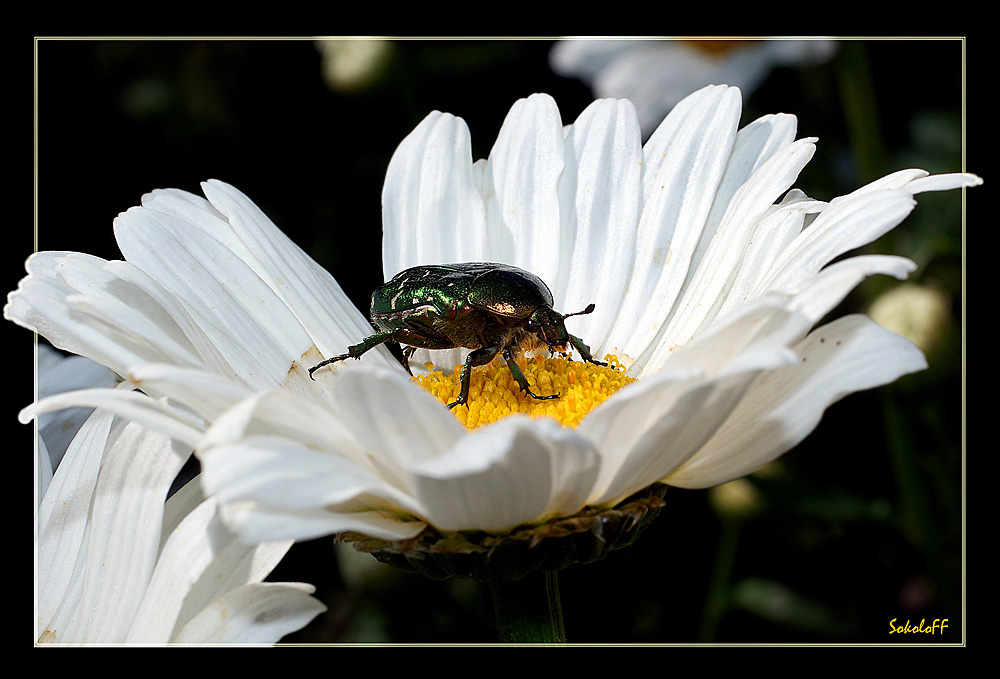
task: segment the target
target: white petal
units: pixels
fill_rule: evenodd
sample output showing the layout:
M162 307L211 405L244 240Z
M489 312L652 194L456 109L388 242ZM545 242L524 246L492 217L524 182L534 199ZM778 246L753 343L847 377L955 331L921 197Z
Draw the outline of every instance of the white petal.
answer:
M804 139L783 148L760 166L733 197L717 230L683 293L676 309L658 343L660 348L686 344L704 323L715 317L736 274L737 269L758 221L763 217L777 198L787 190L814 153L815 147L811 139Z
M650 362L645 373L654 374L665 367L673 371L685 367L701 370L712 376L723 370L755 344L786 346L802 337L810 326L808 319L802 314L795 314L792 308L792 299L787 295L772 293L765 297L735 308L728 313L715 319L687 344L664 352L662 363Z
M52 479L53 473L53 465L47 448L41 434L37 434L35 438L35 452L37 463L36 469L37 473L36 504L40 504L43 497Z
M557 252L553 252L553 245L560 242L560 226L562 218L559 199L559 184L565 161L565 144L562 123L556 103L547 95L536 94L514 103L505 119L489 157L485 171L486 208L490 231L489 254L494 260L519 266L532 272L545 281L556 281L561 264Z
M111 270L113 264L97 258L75 253L42 252L30 256L26 265L30 275L21 281L17 290L11 294L4 310L5 317L44 336L56 347L87 357L120 373L129 365L149 360L177 362L183 364L197 363L199 359L184 334L147 288L124 281ZM130 321L123 326L108 325L108 320L126 314Z
M677 351L665 368L624 389L585 418L578 429L597 443L604 457L598 498L591 500L599 504L617 501L668 475L700 449L741 401L757 375L792 363L798 357L786 346L792 339L800 336L808 326L806 319L779 305L776 300L745 308L712 326L711 330Z
M93 492L85 537L75 563L73 576L56 615L47 623L47 629L55 633L55 641L121 642L125 639L148 583L156 559L167 491L190 452L164 436L132 423L117 424L110 432ZM49 494L58 488L67 492L54 481ZM61 493L52 499L60 504L64 498Z
M797 126L796 117L786 114L764 115L737 131L730 155L725 163L725 172L717 188L706 225L702 230L697 250L693 257L693 271L711 240L715 229L721 222L735 196L752 176L777 153L794 142ZM730 91L726 91L726 96L734 96Z
M595 351L603 346L622 300L629 275L642 199L641 193L642 159L639 127L633 106L626 100L601 100L591 104L567 130L567 171L562 180L564 219L560 249L563 255L559 279L548 282L552 289L558 309L566 313L581 310L591 303L596 303L596 313L574 319L572 333L582 337Z
M722 87L705 89L679 103L644 147L644 203L635 245L636 252L627 292L605 349L635 357L653 341L673 304L709 213L735 138L740 108L739 91ZM712 144L704 144L706 137L715 140Z
M237 402L248 396L251 392L242 381L224 379L217 374L201 369L184 368L171 365L150 363L128 370L126 376L130 382L138 388L165 396L195 412L207 422L213 421L223 412Z
M126 638L125 642L164 643L169 641L185 598L213 557L213 543L223 539L221 547L233 537L216 518L216 506L213 500L203 503L184 518L167 539L162 552L150 579L141 604Z
M405 470L412 464L436 458L466 436L466 430L442 404L397 371L389 371L358 365L343 367L330 381L330 388L336 403L337 412L375 463L379 464L379 471L388 480L399 488L409 488Z
M372 535L395 538L413 536L418 521L394 519L390 514L418 513L421 509L412 498L393 486L377 473L378 460L368 460L357 441L333 412L313 408L305 401L286 393L277 392L250 397L219 417L203 438L198 454L202 464L201 482L207 492L223 503L222 512L228 526L248 541L284 539L308 539L320 535L347 530L365 530ZM308 411L314 410L321 415L313 419Z
M302 628L319 614L325 611L326 607L310 595L314 592L314 587L297 583L254 583L234 590L224 595L203 610L183 627L172 640L177 643L275 643L286 635Z
M382 195L383 215L383 268L386 282L401 271L415 265L487 260L492 259L488 250L485 208L472 168L471 138L464 120L448 114L433 112L424 119L397 148L388 167Z
M282 301L237 254L199 228L186 223L177 217L145 208L132 208L115 219L115 231L119 246L129 262L136 265L173 293L185 306L240 378L254 388L266 388L280 383L292 360L298 358L313 342Z
M132 642L163 643L170 640L185 623L225 593L251 582L259 581L274 567L291 545L291 541L267 545L258 545L242 542L218 520L215 500L210 499L189 512L172 532L164 544L144 597L126 641Z
M513 416L475 432L442 457L412 466L410 470L419 501L426 508L428 521L438 528L446 530L476 529L490 531L503 531L528 522L576 512L585 504L600 465L598 454L587 440L547 419L532 420Z
M832 201L777 259L770 275L759 284L758 289L797 291L801 281L814 275L837 256L869 243L898 225L916 205L912 195L905 191L896 189L859 191Z
M42 398L57 393L90 387L111 388L117 383L116 375L106 367L81 356L64 356L46 344L37 344L38 360L37 369L38 397ZM38 432L43 439L49 456L47 460L51 467L57 466L68 446L80 428L93 411L89 408L73 408L51 413L41 414L38 418Z
M206 500L197 476L185 483L170 496L165 504L161 534L161 550L164 543L185 518Z
M211 204L227 218L233 231L245 248L240 255L274 292L279 296L322 352L340 352L348 344L356 342L370 332L370 324L344 293L330 273L317 263L282 233L252 201L232 186L216 180L210 180L201 185ZM376 352L382 361L387 359L383 352ZM377 360L373 353L370 360Z
M51 624L65 598L75 599L80 597L79 587L72 591L72 578L78 562L86 556L86 529L92 496L114 416L107 412L98 412L86 421L70 445L47 490L39 505L38 514L37 573L37 603L38 625L36 637L44 631L57 629Z
M864 316L853 315L842 318L815 330L795 348L802 358L794 365L762 375L747 393L743 402L701 451L666 480L672 485L689 488L702 488L720 484L752 472L793 447L814 429L827 407L849 393L886 384L905 374L926 368L926 362L919 350L908 341L880 327Z
M982 184L983 180L976 175L964 173L951 173L931 176L924 178L918 178L907 184L905 188L909 191L914 194L927 191L937 191L976 186Z
M735 197L755 173L776 154L790 146L794 141L797 125L796 117L786 114L764 115L738 131L731 153L726 163L725 171L714 197L710 212L704 226L700 228L697 246L685 268L679 273L686 286L693 277Z
M293 439L305 446L317 450L334 452L339 456L363 465L370 464L367 456L345 422L318 398L277 390L269 392L259 392L235 404L224 413L217 416L200 441L199 448L206 449L215 445L228 445L236 443L245 437L267 435Z
M677 375L664 372L631 385L590 413L578 426L578 431L595 443L602 456L600 473L587 504L600 505L615 501L645 487L683 463L698 447L686 446L660 445L679 436L687 424L698 421L697 414L712 392L712 385L682 373ZM664 467L659 473L645 474L650 465Z
M23 423L29 422L31 418L41 413L71 407L81 406L105 408L122 416L164 433L192 447L197 444L202 432L189 416L142 393L127 391L120 389L86 389L51 396L23 409L17 417Z
M206 493L224 503L250 500L262 505L295 511L343 505L364 496L383 498L394 504L398 509L414 510L414 503L369 469L331 453L313 450L297 442L277 437L248 437L233 445L216 445L198 452L203 465L201 482Z
M751 237L734 278L719 309L719 315L724 314L737 306L751 301L761 294L760 282L766 278L775 261L801 231L808 216L820 211L825 204L807 199L797 190L792 189L781 204L775 206L759 222Z
M812 324L817 322L843 300L846 295L866 277L875 274L891 275L900 280L905 279L917 266L911 261L901 257L882 255L865 255L853 257L831 264L810 279L802 282L801 287L792 303L792 307L806 315Z
M65 302L72 306L73 311L86 314L87 320L110 338L120 335L136 347L136 351L145 352L152 357L184 364L197 364L199 360L195 344L190 341L185 330L183 312L177 313L178 306L153 279L144 276L128 263L117 261L103 263L99 268L87 265L86 260L72 258L59 268L58 275L79 294L67 295ZM175 319L181 316L181 324Z
M306 540L347 531L355 531L371 537L389 540L407 539L418 535L427 525L421 521L400 519L382 511L366 511L336 512L324 509L289 510L272 506L262 506L250 501L240 501L223 504L219 510L225 524L246 542L257 542L291 538L298 540Z
M166 352L166 358L149 358L148 362L167 362L183 365L203 366L221 375L228 377L237 375L233 367L227 360L217 343L217 339L209 329L212 325L204 326L200 310L191 310L185 300L179 298L138 267L128 262L114 261L106 263L105 268L119 279L141 290L151 298L150 310L157 311L157 319L163 328L181 338L192 347L192 353L198 358L194 360L178 360ZM132 360L127 365L136 365L144 361ZM177 330L173 330L170 326L176 326Z

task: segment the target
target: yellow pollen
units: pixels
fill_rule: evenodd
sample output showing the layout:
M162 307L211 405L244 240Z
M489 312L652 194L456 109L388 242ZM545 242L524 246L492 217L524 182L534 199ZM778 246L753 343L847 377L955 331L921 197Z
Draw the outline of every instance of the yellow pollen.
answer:
M623 373L625 369L614 355L606 355L607 366L600 366L589 363L539 356L531 358L520 357L516 359L533 392L541 397L559 393L560 399L538 400L522 392L513 378L505 360L498 358L489 364L472 370L468 402L451 410L462 424L471 429L493 422L513 413L525 413L532 417L552 417L565 426L575 427L588 412L616 391L634 380ZM433 364L427 363L429 374L411 378L445 404L455 402L461 389L460 376L462 365L456 366L448 373L433 369Z

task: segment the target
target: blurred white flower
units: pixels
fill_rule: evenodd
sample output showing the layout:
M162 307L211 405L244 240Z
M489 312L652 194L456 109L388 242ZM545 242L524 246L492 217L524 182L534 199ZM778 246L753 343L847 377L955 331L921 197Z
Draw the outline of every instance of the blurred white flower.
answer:
M168 488L191 450L165 436L98 410L84 423L68 449L38 507L36 549L36 639L38 643L81 644L140 644L233 642L272 643L305 625L326 607L309 595L314 588L303 583L262 583L290 546L290 541L251 545L242 542L219 522L215 501L203 499L198 483L190 483L165 501Z
M942 342L950 326L951 305L948 296L937 288L910 283L899 286L879 296L869 307L869 316L882 326L907 338L928 355L932 354Z
M837 50L836 41L816 39L725 40L715 39L608 40L604 39L574 39L556 42L550 53L550 66L558 75L577 78L592 88L595 97L615 97L630 99L636 106L644 135L651 133L671 108L688 95L706 85L726 83L740 88L744 96L749 96L775 67L818 64L829 60Z
M354 38L352 39L325 39L316 41L316 45L322 56L323 77L330 88L336 91L352 91L364 88L375 82L387 66L393 50L392 42L387 40Z
M709 489L709 500L711 505L720 516L727 519L741 520L749 517L759 511L763 502L760 493L754 485L744 477Z
M974 175L899 171L826 204L790 187L815 150L813 138L796 139L796 119L769 114L738 130L742 102L737 88L713 85L680 102L643 146L635 107L629 101L601 99L565 127L552 98L536 94L513 105L488 159L472 162L470 132L462 119L434 111L400 145L388 168L383 194L383 264L386 278L414 264L495 260L531 270L550 285L559 310L597 306L593 314L571 318L571 331L591 345L595 356L618 355L635 381L603 400L594 398L574 429L548 417L513 415L470 432L458 420L474 407L450 410L412 381L384 347L309 377L305 369L372 334L370 325L326 271L295 247L246 196L218 180L204 183L205 199L177 190L155 191L115 220L116 235L126 261L110 262L72 253L38 253L4 312L9 319L44 332L53 344L107 364L147 394L99 389L53 397L23 411L22 419L65 405L101 405L163 431L196 448L203 467L202 483L232 529L248 541L302 539L348 531L389 540L412 538L425 529L502 531L616 503L657 482L698 489L740 478L788 451L813 430L826 407L851 392L881 385L927 365L914 345L857 314L812 329L864 277L878 272L904 278L914 264L897 256L842 256L896 227L914 207L917 193L979 184ZM415 355L453 366L462 352ZM601 390L604 378L586 373L586 394ZM474 403L493 405L493 392L484 391Z

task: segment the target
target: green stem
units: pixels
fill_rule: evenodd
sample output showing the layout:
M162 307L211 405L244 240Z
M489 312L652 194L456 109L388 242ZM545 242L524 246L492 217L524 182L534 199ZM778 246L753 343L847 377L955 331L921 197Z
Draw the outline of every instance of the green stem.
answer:
M720 545L718 549L698 639L699 642L714 642L718 625L729 603L729 594L731 577L736 557L742 523L736 519L724 519L720 537Z
M864 41L844 41L838 61L840 93L844 108L845 120L849 131L851 147L855 158L860 179L864 184L884 175L884 151L877 112L876 91L872 78Z
M535 571L516 581L494 578L490 583L500 640L505 643L565 643L565 635L558 589L557 573L539 570Z

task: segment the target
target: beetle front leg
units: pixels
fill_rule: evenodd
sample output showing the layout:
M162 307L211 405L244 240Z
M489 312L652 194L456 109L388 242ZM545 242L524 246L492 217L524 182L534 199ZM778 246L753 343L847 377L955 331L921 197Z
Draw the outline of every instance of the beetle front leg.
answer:
M318 369L329 364L350 358L360 359L363 354L375 347L391 339L394 331L380 331L366 338L356 345L349 346L347 353L336 356L322 361L309 369L308 372L311 379L313 379L313 373Z
M560 394L555 394L547 396L540 396L533 393L530 389L527 379L515 361L512 350L508 347L503 350L503 355L507 362L513 378L517 383L521 389L523 391L533 398L539 400L549 400L559 398Z
M410 367L409 362L410 358L417 349L417 347L412 346L408 346L402 350L402 354L403 358L402 362L403 366L408 374L413 378L413 374Z
M570 334L569 339L571 343L580 354L583 361L602 366L607 366L607 363L594 359L588 346L579 338Z
M487 364L495 357L498 352L498 347L483 347L469 353L462 368L460 379L461 385L460 394L457 400L447 406L450 409L467 403L471 381L471 371L475 367Z

